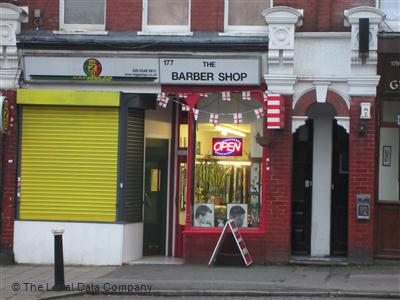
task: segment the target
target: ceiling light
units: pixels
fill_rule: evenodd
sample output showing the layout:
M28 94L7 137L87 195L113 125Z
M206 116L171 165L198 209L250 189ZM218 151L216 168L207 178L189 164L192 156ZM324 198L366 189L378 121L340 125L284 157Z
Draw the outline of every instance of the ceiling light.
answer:
M220 131L222 135L225 135L229 133L235 135L242 137L244 137L247 135L244 132L231 128L218 125L216 125L215 128L216 130Z
M249 161L231 161L221 160L216 162L219 164L224 165L228 165L245 166L250 166L251 164L251 162Z

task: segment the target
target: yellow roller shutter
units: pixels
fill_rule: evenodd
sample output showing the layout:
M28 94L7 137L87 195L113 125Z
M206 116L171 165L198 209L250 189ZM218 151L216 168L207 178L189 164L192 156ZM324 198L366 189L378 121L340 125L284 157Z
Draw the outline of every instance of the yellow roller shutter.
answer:
M118 158L118 108L100 107L48 106L27 106L23 107L22 123L21 160L21 170L20 219L27 220L61 220L114 222L116 217L117 162Z

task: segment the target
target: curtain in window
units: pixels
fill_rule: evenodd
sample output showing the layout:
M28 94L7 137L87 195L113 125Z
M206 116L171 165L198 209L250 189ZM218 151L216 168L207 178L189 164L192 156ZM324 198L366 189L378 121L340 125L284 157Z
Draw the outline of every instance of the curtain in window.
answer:
M189 21L189 0L148 0L148 25L170 25L177 26L188 25Z
M264 19L261 15L262 11L269 8L269 0L229 0L228 7L228 25L232 26L265 26L266 24Z
M387 20L399 20L400 18L400 2L397 0L380 0L380 8L386 15Z
M104 24L104 16L105 0L64 0L64 24Z

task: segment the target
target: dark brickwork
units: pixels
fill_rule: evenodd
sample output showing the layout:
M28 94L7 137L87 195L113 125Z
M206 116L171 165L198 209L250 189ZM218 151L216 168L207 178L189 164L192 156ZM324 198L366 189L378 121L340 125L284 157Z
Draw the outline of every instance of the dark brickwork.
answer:
M13 121L11 122L9 131L3 137L3 156L4 158L2 164L3 184L2 182L3 192L1 206L1 223L0 246L1 250L8 252L11 251L13 244L14 220L16 201L16 190L17 168L17 125L18 123L16 105L16 92L13 90L0 90L3 96L6 96L9 101L11 109L11 117Z

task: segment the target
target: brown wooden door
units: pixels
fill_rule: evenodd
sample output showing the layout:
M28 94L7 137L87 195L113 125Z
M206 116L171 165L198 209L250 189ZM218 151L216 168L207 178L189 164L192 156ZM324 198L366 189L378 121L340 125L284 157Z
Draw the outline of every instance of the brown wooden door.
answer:
M298 129L294 135L293 154L292 201L292 255L310 255L311 224L311 211L312 189L312 174L313 142L313 125L312 120L308 120L306 124Z
M334 121L333 128L332 174L331 210L331 255L338 256L343 256L347 254L348 208L348 146L349 144L347 131L342 127L337 125L336 121Z

